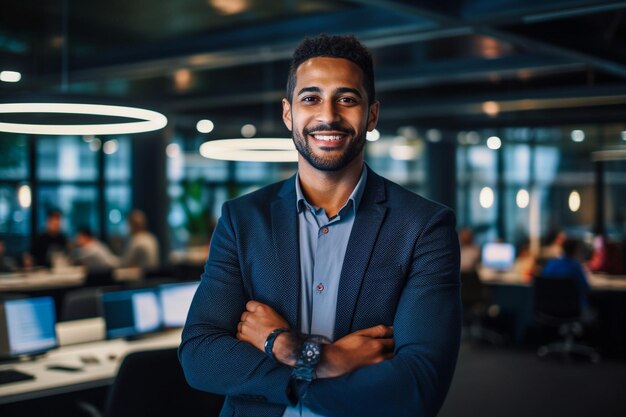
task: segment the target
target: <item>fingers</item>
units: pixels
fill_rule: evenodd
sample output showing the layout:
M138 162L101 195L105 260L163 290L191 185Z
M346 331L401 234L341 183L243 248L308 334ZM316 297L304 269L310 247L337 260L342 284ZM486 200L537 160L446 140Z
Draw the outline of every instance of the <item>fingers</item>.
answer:
M394 349L395 345L394 340L391 338L387 339L378 339L376 340L380 343L381 349L384 352L390 352L393 354Z
M383 362L383 361L392 359L394 356L393 352L385 352L377 357L374 361L373 359L373 363L378 363Z
M242 314L240 320L243 322L245 322L247 318L248 318L258 312L258 313L262 313L265 305L259 302L252 300L251 300L246 303L246 309Z
M243 327L244 323L243 322L239 322L237 325L237 327L236 338L240 340L245 340L246 338L243 332Z
M237 332L238 334L243 333L243 329L244 321L240 321L237 326Z
M254 300L251 300L246 303L246 310L252 312L258 311L256 310L260 307L262 307L266 305L264 304Z
M387 326L381 324L376 326L361 330L355 333L361 334L359 335L366 336L376 338L389 338L393 337L393 327Z

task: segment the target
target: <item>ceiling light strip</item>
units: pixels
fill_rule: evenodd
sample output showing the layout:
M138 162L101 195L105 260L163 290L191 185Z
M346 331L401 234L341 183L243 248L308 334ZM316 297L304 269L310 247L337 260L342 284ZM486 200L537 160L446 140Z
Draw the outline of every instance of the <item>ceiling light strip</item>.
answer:
M200 153L203 157L211 159L234 161L259 162L296 162L298 159L298 154L291 139L273 138L256 138L254 139L232 139L216 140L205 142L200 147Z
M107 105L66 103L0 103L0 114L43 114L78 114L98 116L119 117L140 120L131 122L119 123L87 124L72 124L68 125L52 124L0 123L0 131L14 133L50 135L98 135L139 133L157 130L166 126L167 118L162 114L154 111L132 107Z

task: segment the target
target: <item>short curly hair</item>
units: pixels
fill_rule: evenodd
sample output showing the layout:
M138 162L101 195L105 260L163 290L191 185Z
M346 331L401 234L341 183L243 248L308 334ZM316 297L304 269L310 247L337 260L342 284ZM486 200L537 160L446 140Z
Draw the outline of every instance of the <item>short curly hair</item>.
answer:
M291 103L296 83L297 83L296 72L299 66L304 62L312 58L319 57L324 57L341 58L349 60L357 65L363 71L364 79L363 77L364 88L367 94L370 106L375 100L375 90L374 81L373 62L371 54L367 48L359 42L355 36L350 35L344 36L322 34L313 38L305 38L294 51L287 81L287 100Z

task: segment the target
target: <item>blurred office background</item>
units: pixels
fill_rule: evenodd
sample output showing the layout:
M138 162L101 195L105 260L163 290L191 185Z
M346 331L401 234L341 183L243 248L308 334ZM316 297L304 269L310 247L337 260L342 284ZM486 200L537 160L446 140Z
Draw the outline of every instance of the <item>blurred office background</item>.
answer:
M591 255L595 238L602 236L612 258L610 274L623 276L626 256L626 2L594 0L463 0L444 1L370 0L221 0L123 1L19 0L2 2L0 17L0 102L75 102L135 106L159 111L169 119L165 129L139 134L88 136L51 136L0 132L0 239L5 243L7 255L20 261L44 226L47 211L58 208L63 214L63 231L71 238L85 224L118 255L122 253L129 234L126 218L134 208L144 211L161 247L161 274L196 280L222 202L293 174L295 163L225 161L203 158L198 150L205 141L235 138L288 138L280 115L291 51L303 37L320 33L357 35L373 52L381 117L376 131L367 138L366 161L376 172L416 192L455 208L459 228L472 228L477 246L496 241L537 249L559 230L583 242ZM542 332L518 328L530 313L515 307L516 324L505 313L492 323L501 343L464 342L459 369L450 402L469 387L485 390L473 396L478 408L492 401L492 390L525 393L536 379L563 378L564 366L535 362L534 349L547 338ZM597 329L593 341L604 357L595 369L579 363L567 364L584 373L580 383L595 383L601 367L608 398L626 393L626 317L623 293L596 296L596 308L611 324ZM84 123L119 122L121 118L66 115L0 114L0 123ZM519 293L500 288L490 302L519 303ZM564 405L589 388L577 385L563 390ZM478 370L491 374L492 386L476 385L471 377ZM618 415L626 406L607 402L599 415ZM533 366L549 366L513 381L506 377ZM501 357L503 351L532 364L515 367L515 357ZM443 410L454 416L464 398ZM471 368L476 361L495 361L493 366ZM487 408L480 415L517 415L497 412ZM550 401L544 391L535 401ZM569 414L588 408L573 406ZM551 415L566 415L561 408Z

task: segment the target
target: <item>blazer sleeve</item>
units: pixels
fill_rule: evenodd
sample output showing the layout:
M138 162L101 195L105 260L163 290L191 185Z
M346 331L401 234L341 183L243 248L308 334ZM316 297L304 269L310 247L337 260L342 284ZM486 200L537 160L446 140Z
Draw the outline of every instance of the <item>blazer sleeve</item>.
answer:
M312 410L327 417L353 415L365 417L381 415L423 417L437 415L447 393L456 363L460 341L461 317L459 268L459 246L453 213L447 208L438 211L423 230L413 250L412 263L406 285L401 295L394 319L395 356L384 362L359 369L349 374L336 378L314 380L301 396L300 401Z
M265 354L248 343L237 340L235 336L237 324L249 298L243 284L235 232L227 203L226 202L212 239L209 255L200 284L192 302L179 349L179 358L188 383L193 387L200 390L252 400L287 405L289 401L287 394L290 368L276 363Z

